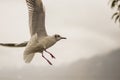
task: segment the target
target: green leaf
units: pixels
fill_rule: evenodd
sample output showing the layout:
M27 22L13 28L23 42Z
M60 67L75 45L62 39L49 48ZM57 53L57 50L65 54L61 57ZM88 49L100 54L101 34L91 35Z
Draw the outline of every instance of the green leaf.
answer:
M111 8L114 8L116 6L117 2L116 0L113 0L111 4Z
M120 20L120 15L117 15L115 19L115 24L119 18Z
M118 6L118 11L120 11L120 3Z
M112 20L116 15L120 14L117 12L112 15Z

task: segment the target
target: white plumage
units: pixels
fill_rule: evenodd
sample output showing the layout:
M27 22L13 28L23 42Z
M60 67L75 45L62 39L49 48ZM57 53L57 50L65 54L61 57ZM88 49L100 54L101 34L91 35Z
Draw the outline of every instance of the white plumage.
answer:
M29 24L31 36L31 38L26 47L24 53L24 59L26 63L30 63L32 59L33 58L35 53L38 52L42 53L42 57L46 60L47 60L47 62L51 65L53 64L43 55L43 51L44 51L50 54L52 58L56 58L49 52L45 50L50 47L55 44L55 43L61 39L66 39L65 37L61 37L61 36L56 34L52 36L48 36L45 28L45 13L42 2L41 0L26 0L28 6L29 12Z
M24 47L26 46L23 57L25 62L28 63L30 63L32 60L36 52L37 54L37 52L41 53L43 58L51 65L53 64L43 55L43 53L44 51L51 55L52 58L55 58L51 53L46 50L48 48L52 46L58 41L62 39L67 39L64 37L59 36L61 35L56 34L52 36L48 36L46 31L45 24L45 12L43 6L42 0L26 0L27 6L28 6L29 14L29 25L31 37L29 41L25 41L25 42L19 44L15 43L0 43L0 45L10 47Z

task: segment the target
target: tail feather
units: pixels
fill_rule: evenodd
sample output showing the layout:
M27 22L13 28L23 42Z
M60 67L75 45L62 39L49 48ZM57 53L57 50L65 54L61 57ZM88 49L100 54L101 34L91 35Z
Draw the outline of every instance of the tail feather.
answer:
M22 43L17 44L19 43L0 43L1 46L10 47L25 47L28 43L28 41L26 41Z
M36 53L33 53L29 54L24 54L24 59L25 63L30 63L32 60L35 54Z

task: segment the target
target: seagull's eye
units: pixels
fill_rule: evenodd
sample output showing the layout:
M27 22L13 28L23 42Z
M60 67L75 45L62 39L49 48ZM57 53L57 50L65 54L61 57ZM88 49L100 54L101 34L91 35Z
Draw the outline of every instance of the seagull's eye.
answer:
M60 37L60 35L55 35L55 39L56 38Z
M57 37L60 37L60 35L57 35Z

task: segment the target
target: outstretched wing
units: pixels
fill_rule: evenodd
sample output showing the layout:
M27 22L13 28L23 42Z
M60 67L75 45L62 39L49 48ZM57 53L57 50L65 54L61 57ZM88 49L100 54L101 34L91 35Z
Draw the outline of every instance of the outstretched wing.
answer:
M31 36L32 36L37 33L38 37L42 37L47 36L47 33L45 27L45 14L42 2L41 0L26 0L29 11L29 24Z
M26 42L18 43L0 43L1 46L10 47L25 47L28 43L28 41L24 41Z

